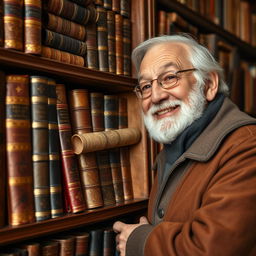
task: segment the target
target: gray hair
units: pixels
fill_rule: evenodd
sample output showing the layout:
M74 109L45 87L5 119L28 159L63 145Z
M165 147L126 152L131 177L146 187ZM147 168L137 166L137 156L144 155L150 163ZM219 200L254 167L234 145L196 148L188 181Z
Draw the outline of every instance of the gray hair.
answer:
M190 50L189 60L195 69L199 70L195 73L195 77L199 83L199 81L204 82L209 78L208 74L211 72L217 72L219 79L219 85L218 92L224 93L225 95L229 95L229 88L224 80L224 76L222 67L219 64L214 58L208 49L196 42L193 38L188 35L184 34L185 35L171 35L156 37L147 40L143 42L134 49L132 53L132 60L138 73L139 71L140 65L145 55L149 49L156 45L171 42L178 43L182 43L188 46Z

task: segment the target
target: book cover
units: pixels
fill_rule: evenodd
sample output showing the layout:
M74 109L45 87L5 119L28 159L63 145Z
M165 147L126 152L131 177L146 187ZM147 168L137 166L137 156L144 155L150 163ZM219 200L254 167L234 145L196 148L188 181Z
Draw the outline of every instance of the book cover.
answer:
M17 247L21 248L26 249L27 253L27 256L40 256L40 243L36 242L26 242L21 244Z
M40 256L59 256L59 242L55 241L40 241Z
M97 229L95 230L91 230L90 233L90 243L89 256L102 256L103 250L103 229Z
M75 238L75 252L74 256L87 256L89 252L89 238L90 240L89 233L87 232L76 232L72 234Z
M53 238L53 240L59 243L59 251L58 256L73 256L75 252L75 237L73 236L67 235L63 235L58 237Z
M125 17L128 18L130 18L131 14L130 16L131 12L131 0L120 0L120 14Z
M4 8L3 1L0 1L0 45L1 47L4 46Z
M129 19L127 18L123 18L123 72L125 76L130 76L131 74L131 24Z
M115 14L113 11L109 10L107 12L107 30L108 36L107 34L108 50L108 60L109 72L114 73L116 73L116 59L115 40Z
M116 13L120 13L120 0L112 0L112 10Z
M103 256L114 256L115 254L115 246L116 248L115 237L116 235L113 229L109 228L110 229L105 229L103 233Z
M115 14L115 39L116 57L116 74L121 75L123 75L124 71L123 64L123 17L119 14Z
M34 202L33 191L33 169L32 164L31 131L30 108L29 83L29 76L25 75L6 75L6 97L5 101L6 105L6 139L7 161L7 175L8 197L8 213L9 225L14 226L34 222L35 220Z

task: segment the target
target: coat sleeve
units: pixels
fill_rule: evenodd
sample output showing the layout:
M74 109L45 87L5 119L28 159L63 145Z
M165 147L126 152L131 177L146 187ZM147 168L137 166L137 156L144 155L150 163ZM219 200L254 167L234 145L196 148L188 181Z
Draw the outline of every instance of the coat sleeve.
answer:
M219 160L218 167L207 185L200 201L200 205L196 210L192 212L191 216L183 222L174 222L167 219L155 226L151 225L143 225L133 231L128 240L127 245L126 256L167 256L165 255L180 256L204 255L211 256L229 256L256 255L256 159L256 132L245 138L238 138Z

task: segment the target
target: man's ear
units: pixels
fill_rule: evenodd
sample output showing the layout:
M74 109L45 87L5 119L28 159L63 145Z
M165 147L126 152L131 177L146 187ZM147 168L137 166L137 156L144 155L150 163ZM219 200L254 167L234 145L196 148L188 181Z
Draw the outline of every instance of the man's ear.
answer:
M219 83L219 78L217 73L215 72L211 72L210 74L209 72L209 77L206 82L205 89L205 94L206 98L208 101L212 101L215 97L218 91Z

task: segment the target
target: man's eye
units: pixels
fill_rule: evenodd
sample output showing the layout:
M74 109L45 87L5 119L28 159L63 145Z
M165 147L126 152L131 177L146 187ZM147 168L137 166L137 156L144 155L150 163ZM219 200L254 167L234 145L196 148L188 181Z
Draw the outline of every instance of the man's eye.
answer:
M151 88L151 84L145 84L140 86L141 90L142 91L146 91L150 89Z
M167 82L174 81L176 79L176 75L172 74L169 74L163 77L163 81Z

